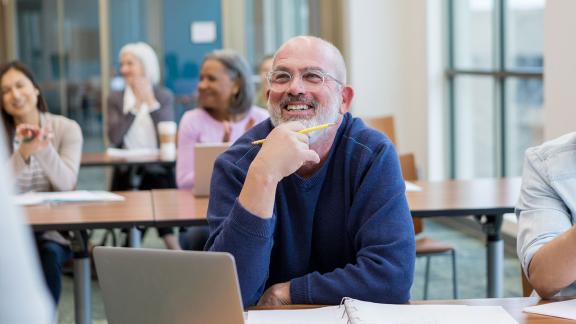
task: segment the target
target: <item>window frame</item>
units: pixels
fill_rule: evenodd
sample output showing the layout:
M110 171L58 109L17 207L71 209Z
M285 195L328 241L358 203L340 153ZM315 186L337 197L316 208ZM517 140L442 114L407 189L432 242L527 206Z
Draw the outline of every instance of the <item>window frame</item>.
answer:
M455 179L458 173L457 157L458 151L456 140L457 136L456 131L456 77L463 76L491 77L495 85L493 103L497 118L494 122L498 123L495 147L495 168L497 177L505 177L509 175L507 168L507 132L506 128L507 122L506 82L511 78L522 79L535 79L544 80L543 68L507 68L506 63L507 46L506 37L506 31L508 11L508 0L494 0L493 21L492 25L494 69L479 69L457 68L455 64L456 49L455 24L456 19L455 12L455 4L457 0L447 0L447 61L445 73L447 85L448 124L449 128L448 148L449 174L450 178Z

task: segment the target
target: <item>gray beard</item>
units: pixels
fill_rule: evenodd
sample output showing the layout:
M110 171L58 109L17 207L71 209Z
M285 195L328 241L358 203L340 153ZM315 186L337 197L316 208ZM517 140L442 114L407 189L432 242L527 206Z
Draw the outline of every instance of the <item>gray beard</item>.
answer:
M340 114L337 108L333 107L334 108L329 110L329 113L317 115L310 119L294 117L290 118L282 118L280 114L276 114L272 112L273 108L270 112L270 119L275 127L283 123L291 121L297 121L301 122L304 126L304 128L309 128L318 125L337 122ZM323 129L308 133L309 143L314 144L324 133L328 129ZM279 110L275 110L279 112Z
M309 119L303 118L294 117L288 118L282 118L281 113L282 108L269 108L271 123L276 127L281 124L286 122L293 121L299 121L307 128L313 127L322 124L329 123L333 123L337 122L340 114L336 103L332 106L327 113L317 115ZM316 142L327 129L323 129L309 133L309 143L312 144Z

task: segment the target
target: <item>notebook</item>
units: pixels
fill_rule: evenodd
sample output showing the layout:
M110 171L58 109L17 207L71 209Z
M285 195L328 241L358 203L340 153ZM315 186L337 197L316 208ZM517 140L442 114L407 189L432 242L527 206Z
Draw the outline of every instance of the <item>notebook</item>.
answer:
M406 305L382 304L363 301L350 298L345 298L342 303L345 309L346 315L350 324L359 324L363 323L378 324L394 324L439 323L448 324L452 323L457 324L465 323L470 324L482 324L491 323L508 324L517 323L508 312L507 312L500 306L478 306L456 305Z
M362 301L350 298L345 298L340 306L331 306L313 309L289 310L248 311L248 324L264 324L268 323L281 324L313 324L317 323L330 324L434 324L440 323L475 324L497 323L502 324L517 323L501 306L435 305L405 305L383 304Z
M30 205L64 203L69 202L73 203L82 202L99 202L122 201L125 199L123 196L105 191L94 191L79 190L75 191L49 192L30 192L14 196L13 202L17 205L26 206Z
M210 186L214 163L217 157L229 147L231 143L200 143L195 145L194 152L194 171L195 177L194 190L194 195L198 197L205 197L209 196Z
M218 252L176 251L153 249L142 249L107 247L95 247L94 254L99 281L102 292L107 319L109 324L155 324L160 323L189 324L193 323L214 324L221 323L244 324L244 315L234 259L231 254Z

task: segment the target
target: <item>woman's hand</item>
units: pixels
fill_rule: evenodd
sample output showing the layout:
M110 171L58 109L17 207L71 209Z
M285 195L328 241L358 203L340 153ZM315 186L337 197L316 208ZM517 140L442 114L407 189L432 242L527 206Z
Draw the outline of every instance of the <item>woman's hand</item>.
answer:
M51 130L47 128L41 128L35 125L27 124L19 124L16 129L16 140L20 143L18 151L25 161L28 162L31 155L44 149L50 144L50 140L53 136Z
M139 78L134 78L130 85L136 99L136 104L135 108L137 112L141 105L145 103L150 107L154 106L157 102L157 101L154 95L153 87L151 83L147 78L143 77L137 77Z

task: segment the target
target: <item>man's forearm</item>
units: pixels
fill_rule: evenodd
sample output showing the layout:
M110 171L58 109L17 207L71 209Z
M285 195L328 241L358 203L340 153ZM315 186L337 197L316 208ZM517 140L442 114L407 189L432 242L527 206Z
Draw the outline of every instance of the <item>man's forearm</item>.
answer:
M249 170L243 187L239 196L239 202L245 209L253 214L262 218L268 218L272 217L275 197L278 181L261 170L258 166L252 165Z

